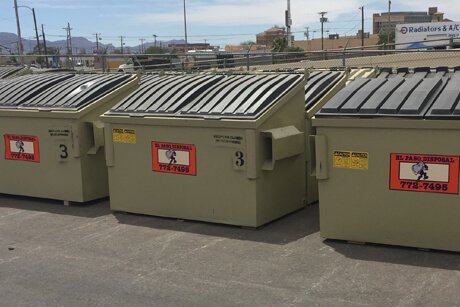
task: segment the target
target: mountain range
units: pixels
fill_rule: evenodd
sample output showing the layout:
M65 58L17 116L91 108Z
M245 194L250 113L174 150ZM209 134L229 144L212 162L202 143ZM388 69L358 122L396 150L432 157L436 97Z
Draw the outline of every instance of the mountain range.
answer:
M17 53L17 45L18 37L15 33L0 32L0 54L4 54ZM83 37L72 37L72 47L74 53L82 53L91 54L95 50L97 45L96 42L91 41ZM52 41L46 40L47 47L51 47L59 49L61 54L66 53L67 47L67 40L62 40ZM26 53L30 53L36 45L36 40L26 39L22 39L25 54ZM99 43L99 49L104 50L106 49L109 54L120 47L112 44L107 44ZM157 46L163 45L164 46L168 46L174 44L179 44L184 43L184 40L173 40L164 42L157 41ZM128 53L138 53L141 49L140 45L135 46L124 46L125 52ZM144 43L144 50L154 45L154 43ZM41 45L44 42L40 41Z

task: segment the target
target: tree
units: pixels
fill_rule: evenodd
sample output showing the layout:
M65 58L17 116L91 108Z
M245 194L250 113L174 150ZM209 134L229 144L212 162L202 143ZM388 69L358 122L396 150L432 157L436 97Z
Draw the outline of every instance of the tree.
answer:
M251 40L246 40L248 41L244 41L239 44L243 46L246 45L252 45L256 44L255 42Z
M379 34L379 38L378 43L379 45L383 45L394 44L395 42L395 32L393 31L391 32L390 33L390 40L388 43L388 35L387 33L383 33Z
M47 47L47 54L50 55L59 55L60 53L60 49L58 48L51 47ZM43 65L45 61L44 57L40 56L39 55L36 59L36 63L42 65ZM29 54L34 55L38 55L39 53L38 47L39 46L35 45L32 52ZM43 47L42 45L41 51L42 55L44 52Z
M305 51L301 48L296 46L293 46L289 47L288 45L287 38L283 37L278 37L280 38L276 38L273 42L272 49L273 52L301 52Z
M47 47L47 54L52 55L58 55L60 54L60 50L59 48L51 47ZM37 45L35 45L32 52L30 54L36 55L40 53L39 52ZM41 53L44 53L43 47L41 44Z
M152 46L150 47L145 50L145 54L163 54L165 53L164 49L159 47Z
M277 37L279 38L275 38L272 45L272 51L275 52L283 52L287 49L288 45L287 40L285 37Z

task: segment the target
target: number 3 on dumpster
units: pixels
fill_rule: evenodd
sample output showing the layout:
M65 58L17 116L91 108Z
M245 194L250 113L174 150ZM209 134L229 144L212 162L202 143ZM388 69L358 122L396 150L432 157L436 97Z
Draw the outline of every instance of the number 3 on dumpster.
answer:
M241 170L245 169L246 165L246 157L244 152L240 151L236 151L234 154L233 159L233 168L236 170Z

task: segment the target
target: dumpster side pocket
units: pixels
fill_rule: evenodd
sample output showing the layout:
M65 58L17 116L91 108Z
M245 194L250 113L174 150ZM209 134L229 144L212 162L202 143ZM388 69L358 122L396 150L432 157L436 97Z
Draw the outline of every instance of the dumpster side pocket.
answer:
M105 145L106 163L107 167L113 167L115 162L114 153L114 146L112 136L112 129L111 124L105 123L104 125L105 134L104 132L105 138Z
M308 162L308 168L306 169L310 169L310 173L308 175L312 177L316 177L316 136L314 135L309 135L308 142L308 154L309 158L307 164Z
M281 160L297 156L303 153L305 149L305 140L304 133L300 131L294 126L288 126L280 128L262 131L262 135L265 139L267 145L266 148L267 153L262 168L263 170L270 171L274 170L275 166L275 162Z
M89 149L88 154L93 155L97 154L100 148L104 147L105 142L104 131L104 124L99 121L95 121L97 122L93 122L92 127L93 132L94 146Z
M327 139L325 136L321 136L317 135L315 138L315 146L316 152L315 156L316 162L315 170L316 178L319 180L323 180L328 179L328 166L327 143Z

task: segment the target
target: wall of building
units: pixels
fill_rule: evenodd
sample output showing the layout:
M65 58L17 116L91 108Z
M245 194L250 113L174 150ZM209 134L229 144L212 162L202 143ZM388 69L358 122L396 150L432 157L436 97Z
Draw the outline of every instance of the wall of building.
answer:
M324 38L324 49L326 50L339 49L343 49L348 42L348 48L361 47L362 42L360 38L354 37L342 37L338 39L332 39ZM293 46L299 47L307 51L318 51L322 50L321 47L321 38L305 41L295 41ZM365 46L372 46L377 45L378 41L378 35L372 35L368 38L365 38L364 42Z
M397 24L411 23L415 23L436 22L444 21L444 13L438 12L438 7L431 7L425 12L390 12L390 24L388 21L388 12L373 15L373 34L387 33L390 25L390 31L394 31Z

